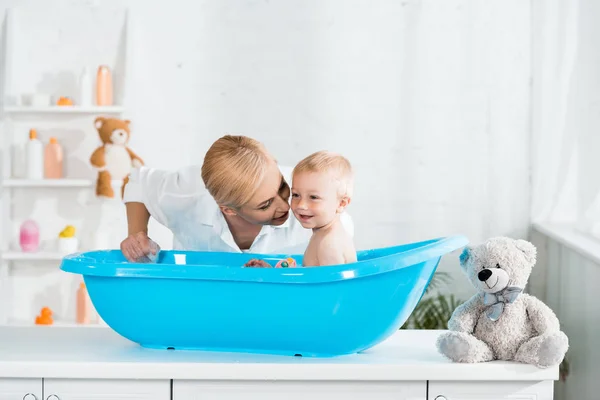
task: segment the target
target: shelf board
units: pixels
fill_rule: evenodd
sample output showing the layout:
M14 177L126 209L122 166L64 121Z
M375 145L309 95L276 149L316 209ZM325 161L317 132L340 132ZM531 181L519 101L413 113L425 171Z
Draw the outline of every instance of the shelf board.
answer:
M1 182L0 185L6 187L12 187L30 188L40 187L38 188L47 187L53 187L74 188L91 187L94 185L94 181L89 179L72 179L67 178L63 179L42 179L38 180L32 179L6 179Z
M16 251L9 251L1 253L1 259L9 261L61 261L66 255L58 252L48 251L28 252Z
M93 328L108 328L107 325L95 322L92 322L88 324L79 324L74 321L70 321L54 320L52 325L41 325L35 324L34 320L30 321L13 320L9 320L7 324L1 324L0 326L17 327L38 327L42 328L49 327L70 327Z
M119 114L124 111L124 107L120 106L44 106L40 107L36 106L9 106L4 108L4 112L8 114Z

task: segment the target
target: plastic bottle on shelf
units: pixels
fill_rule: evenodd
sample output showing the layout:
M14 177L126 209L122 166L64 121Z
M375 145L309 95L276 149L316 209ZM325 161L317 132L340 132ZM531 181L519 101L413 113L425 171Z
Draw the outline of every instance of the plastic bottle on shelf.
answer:
M79 83L79 97L78 101L80 106L87 107L92 105L92 76L88 67L84 67L80 76Z
M38 250L40 242L40 236L39 227L36 222L31 220L27 220L22 223L20 230L20 234L19 241L22 251L27 252L34 252Z
M44 155L43 144L37 137L37 131L34 129L30 129L29 134L29 139L26 145L26 177L29 179L43 179L44 175Z
M90 322L91 304L85 284L86 283L81 282L79 287L77 291L77 298L76 311L77 313L76 318L76 322L80 324L89 324Z
M46 179L59 179L63 177L63 151L61 146L55 137L51 137L50 142L46 145L44 153L44 175Z
M113 92L111 72L108 66L102 64L98 69L97 73L96 88L96 104L99 106L109 106L113 105Z

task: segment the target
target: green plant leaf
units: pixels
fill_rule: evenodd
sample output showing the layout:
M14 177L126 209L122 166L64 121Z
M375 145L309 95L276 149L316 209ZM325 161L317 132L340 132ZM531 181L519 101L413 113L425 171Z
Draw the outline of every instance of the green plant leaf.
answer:
M570 366L569 362L565 356L563 360L559 366L559 371L560 381L566 381L570 371Z
M436 296L422 299L401 329L447 329L447 324L454 310L463 302L455 298L453 294L447 295L437 294Z
M399 329L447 329L447 323L454 311L463 301L455 298L453 294L445 295L438 292L432 296L424 296L430 294L444 285L451 283L452 279L450 273L437 271L433 276L425 292L425 294L403 326Z
M446 272L442 272L438 271L433 276L425 292L427 294L433 290L435 289L439 289L439 287L445 284L449 284L452 280L450 274Z

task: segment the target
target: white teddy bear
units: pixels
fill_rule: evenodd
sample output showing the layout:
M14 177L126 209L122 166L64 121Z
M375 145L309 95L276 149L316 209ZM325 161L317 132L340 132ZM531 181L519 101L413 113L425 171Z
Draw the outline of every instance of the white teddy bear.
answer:
M535 365L544 368L559 364L563 359L568 348L568 338L560 329L559 321L551 309L536 297L523 293L524 289L536 260L536 249L530 242L497 236L476 247L466 246L460 257L460 265L467 276L479 292L456 309L448 323L449 332L442 334L437 341L438 350L452 361L468 363L484 362L494 360L512 360Z

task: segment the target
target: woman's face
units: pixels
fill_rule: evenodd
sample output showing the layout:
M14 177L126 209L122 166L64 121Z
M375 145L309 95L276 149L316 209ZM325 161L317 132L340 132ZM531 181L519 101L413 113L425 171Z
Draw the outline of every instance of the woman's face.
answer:
M290 192L290 188L288 184L284 179L275 161L270 164L258 189L252 198L248 203L237 210L238 215L249 223L260 225L273 225L277 226L282 224L288 219L290 207L289 202Z

